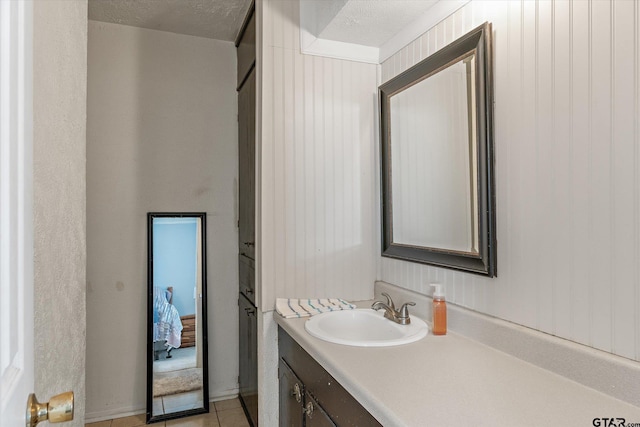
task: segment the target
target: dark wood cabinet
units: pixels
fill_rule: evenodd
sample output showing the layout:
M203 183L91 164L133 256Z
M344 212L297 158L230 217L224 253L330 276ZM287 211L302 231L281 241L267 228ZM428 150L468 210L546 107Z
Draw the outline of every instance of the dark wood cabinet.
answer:
M239 394L247 414L254 426L257 426L258 412L258 392L257 369L257 326L256 307L248 300L244 296L239 295L239 350L240 356L239 365Z
M254 12L253 6L248 13L236 43L237 50L238 92L238 140L239 170L238 196L239 202L238 224L239 258L239 372L238 379L241 401L250 423L254 427L258 426L258 390L257 367L257 302L255 298L255 213L256 179L255 167L256 139L255 125L256 117L256 80L255 65L256 53L255 46L256 34Z
M305 404L304 409L305 427L336 427L330 416L325 411L308 391L305 394Z
M288 365L280 358L278 371L279 375L279 415L281 427L303 427L304 423L304 389L302 381L298 378Z
M256 135L255 129L256 85L255 70L252 70L238 93L238 102L239 160L239 253L253 260L255 260L255 207L256 185L255 169Z
M352 396L316 361L289 335L280 327L278 332L280 361L279 365L280 393L280 427L303 426L307 427L336 426L382 426L379 422ZM295 385L300 389L301 403L297 400L298 393Z
M240 253L239 258L239 292L246 297L252 304L256 305L255 296L255 261Z
M279 390L280 396L279 409L280 427L335 427L335 425L329 416L316 400L305 388L304 384L282 358L279 362Z
M252 9L247 16L247 20L244 24L241 32L241 36L236 45L237 51L237 82L238 87L242 86L244 80L255 65L256 49L256 38L255 15Z

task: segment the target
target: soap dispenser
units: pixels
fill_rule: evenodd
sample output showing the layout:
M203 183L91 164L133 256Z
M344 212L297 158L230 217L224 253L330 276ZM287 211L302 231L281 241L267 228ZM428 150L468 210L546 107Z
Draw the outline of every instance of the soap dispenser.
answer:
M447 331L447 312L444 292L441 284L431 284L430 286L434 288L433 297L433 316L432 331L433 335L445 335Z

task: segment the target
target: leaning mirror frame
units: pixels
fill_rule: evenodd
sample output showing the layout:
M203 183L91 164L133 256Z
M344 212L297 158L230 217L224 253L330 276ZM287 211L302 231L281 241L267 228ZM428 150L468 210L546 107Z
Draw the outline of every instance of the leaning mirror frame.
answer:
M496 260L496 234L493 150L493 101L491 24L487 22L380 86L379 91L381 138L382 240L382 256L469 272L493 277L497 275ZM462 251L451 248L431 247L394 241L393 218L393 186L391 124L391 97L435 74L458 60L471 54L475 54L475 111L477 115L475 119L477 172L475 194L477 201L477 251Z
M207 280L206 257L206 213L189 213L149 212L147 216L147 306L147 401L146 420L147 424L205 413L209 412L208 364L207 315ZM198 319L194 320L196 330L196 368L201 368L202 396L202 406L191 409L180 409L170 413L154 414L154 360L157 353L154 340L154 288L160 284L154 284L154 221L166 219L196 219L196 249L196 290L194 290L194 299L200 308L195 308ZM200 282L199 296L197 291L198 281Z

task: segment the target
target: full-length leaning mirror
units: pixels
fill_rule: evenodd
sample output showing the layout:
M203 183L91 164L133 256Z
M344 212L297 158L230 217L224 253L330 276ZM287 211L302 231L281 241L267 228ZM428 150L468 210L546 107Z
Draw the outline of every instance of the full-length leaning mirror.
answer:
M149 213L147 217L148 239L147 384L147 423L177 418L209 411L208 379L206 279L206 213Z
M429 264L486 275L493 277L496 273L495 204L493 170L493 137L492 114L493 95L492 74L491 23L485 23L384 84L380 86L383 226L383 256Z

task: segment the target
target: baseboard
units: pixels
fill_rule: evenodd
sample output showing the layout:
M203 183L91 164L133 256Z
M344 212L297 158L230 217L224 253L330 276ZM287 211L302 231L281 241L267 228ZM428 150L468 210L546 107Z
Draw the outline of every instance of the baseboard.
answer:
M130 407L126 407L95 412L89 413L85 413L85 424L132 416L146 413L146 406L141 408L138 406L132 406ZM238 398L238 391L236 390L229 393L210 397L210 402L213 403L220 401Z
M85 422L86 424L119 418L137 415L146 413L146 406L141 408L136 406L132 406L130 407L126 407L107 410L102 411L90 412L85 413Z
M213 397L210 398L210 402L215 402L232 399L240 397L237 390L230 394L220 395Z

